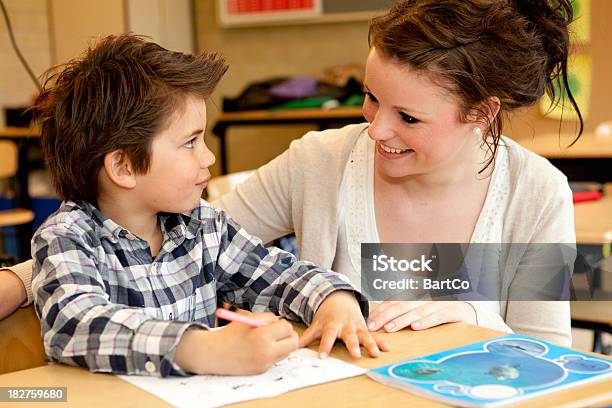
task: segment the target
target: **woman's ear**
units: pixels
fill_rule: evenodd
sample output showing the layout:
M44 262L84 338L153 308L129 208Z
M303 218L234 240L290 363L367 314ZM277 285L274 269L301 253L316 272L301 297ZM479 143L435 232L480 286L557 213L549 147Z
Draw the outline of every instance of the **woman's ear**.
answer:
M495 96L488 98L481 102L478 106L471 110L469 115L468 120L472 122L477 122L483 124L487 128L493 123L501 108L501 102L499 98Z
M123 150L115 150L105 155L104 160L104 169L109 179L118 186L127 189L133 189L136 185L136 176L129 159Z

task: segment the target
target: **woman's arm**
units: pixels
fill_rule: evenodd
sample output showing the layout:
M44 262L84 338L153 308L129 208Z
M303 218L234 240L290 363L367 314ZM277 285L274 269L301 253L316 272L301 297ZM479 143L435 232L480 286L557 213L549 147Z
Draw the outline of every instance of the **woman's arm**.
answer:
M0 272L0 320L8 316L16 310L27 298L26 291L22 281L18 276L9 269L2 269Z
M566 347L572 346L570 305L568 301L508 301L505 321L516 332L536 337ZM575 243L574 210L571 191L565 179L558 183L556 190L551 194L546 208L536 228L536 232L532 240L536 249L541 249L543 245L550 250L560 252L558 267L566 266L573 268L573 259L567 255L575 254ZM519 266L516 280L523 283L536 282L533 276L525 276L525 271L533 272L534 268L526 268ZM532 259L529 263L536 264ZM554 247L555 244L559 244L558 248ZM527 259L530 254L526 254Z
M294 231L291 213L291 152L288 150L267 164L259 168L254 175L236 187L236 189L211 202L212 206L225 209L237 223L251 233L256 235L267 243L290 233Z
M32 300L31 284L32 272L32 260L29 260L10 267L0 269L0 320L6 317L16 310L20 306L28 305Z

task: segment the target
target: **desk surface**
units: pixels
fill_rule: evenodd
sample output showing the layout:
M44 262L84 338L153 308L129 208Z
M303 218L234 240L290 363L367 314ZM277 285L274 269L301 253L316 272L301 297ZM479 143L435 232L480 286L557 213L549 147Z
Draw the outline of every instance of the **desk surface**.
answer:
M612 301L571 301L571 318L581 320L612 326Z
M612 243L612 182L605 185L605 193L603 197L598 200L576 203L574 206L575 222L575 226L577 242L582 243Z
M301 109L267 110L258 110L231 112L220 112L217 118L217 122L238 122L269 121L298 120L311 120L328 119L359 118L363 119L361 107L343 107L332 109Z
M16 372L0 376L2 386L20 387L37 386L67 386L68 404L76 406L107 406L111 400L114 407L129 407L137 405L151 407L168 406L165 402L150 394L111 375L90 373L82 369L60 365L51 365ZM272 398L246 402L237 405L248 407L327 406L331 407L394 406L404 405L414 407L445 406L409 393L382 385L363 375L357 377L297 390ZM454 323L419 332L405 330L397 333L384 335L392 348L391 352L385 353L378 359L365 358L358 360L351 359L343 347L336 346L331 355L365 368L372 368L404 359L427 354L495 337L502 334L496 331L460 323ZM552 395L538 398L515 406L522 407L556 406L572 402L577 406L608 403L612 402L612 380L608 380L589 384Z
M39 138L40 134L37 129L20 127L4 127L0 129L0 139L5 138L13 139L30 138Z
M598 136L588 133L583 134L573 146L567 147L574 140L575 135L560 135L555 132L550 134L541 134L530 137L513 139L526 148L544 157L558 159L583 158L612 158L612 136Z

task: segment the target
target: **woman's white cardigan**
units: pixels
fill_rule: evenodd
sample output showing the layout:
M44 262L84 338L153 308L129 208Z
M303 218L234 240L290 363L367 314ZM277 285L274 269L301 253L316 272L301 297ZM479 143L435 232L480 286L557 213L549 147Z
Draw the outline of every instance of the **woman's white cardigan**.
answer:
M300 258L331 268L335 257L338 238L338 221L337 212L340 188L346 163L358 136L367 129L367 123L319 132L310 132L300 139L292 142L289 149L266 165L257 170L256 174L230 193L215 201L213 205L223 208L248 231L267 242L295 231ZM572 198L566 177L545 159L527 150L508 138L504 138L507 148L510 177L510 195L503 222L503 243L575 243L575 236ZM571 346L570 313L569 302L557 301L504 301L499 304L499 314L492 310L490 302L470 302L477 310L478 325L508 332L513 331L533 336L564 346ZM506 275L511 276L517 273L522 254L515 254L504 259Z

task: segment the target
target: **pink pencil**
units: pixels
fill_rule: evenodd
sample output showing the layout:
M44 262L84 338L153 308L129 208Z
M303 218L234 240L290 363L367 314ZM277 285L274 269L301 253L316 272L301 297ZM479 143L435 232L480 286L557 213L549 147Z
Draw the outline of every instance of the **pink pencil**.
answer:
M215 313L218 318L230 321L234 321L242 323L254 327L258 327L266 325L268 323L261 321L257 320L240 314L223 308L217 308Z

